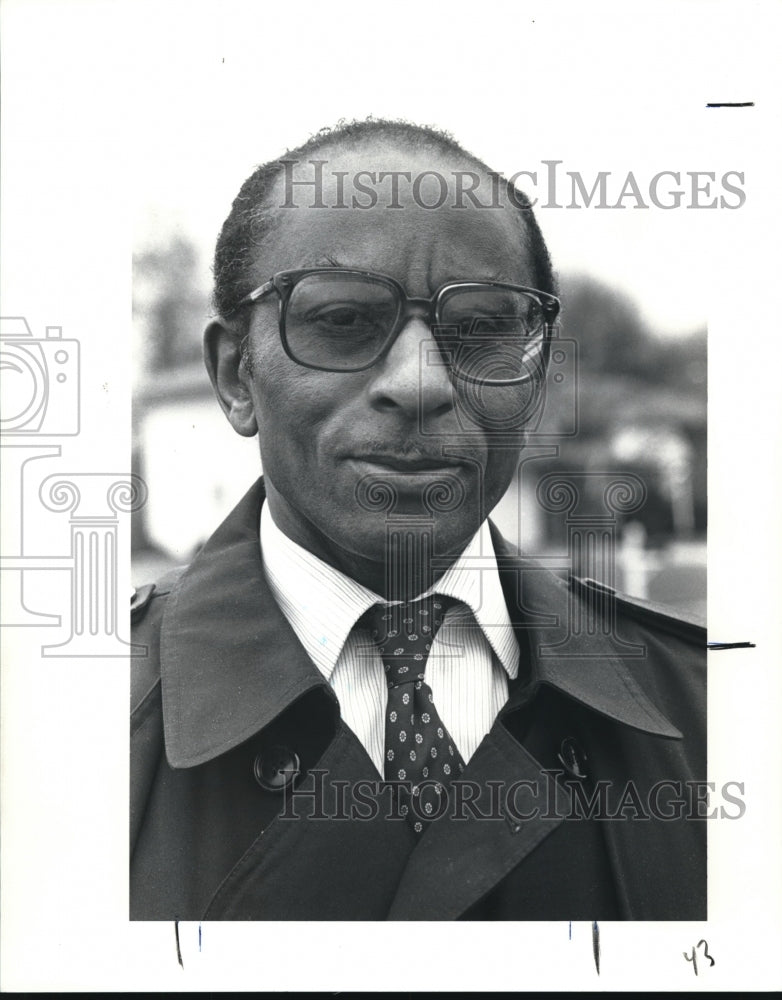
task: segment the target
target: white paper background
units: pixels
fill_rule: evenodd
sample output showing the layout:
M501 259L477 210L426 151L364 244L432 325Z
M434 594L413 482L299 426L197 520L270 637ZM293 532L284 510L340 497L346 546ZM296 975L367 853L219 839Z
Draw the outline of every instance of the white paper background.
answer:
M710 362L709 638L755 641L757 650L710 653L710 779L744 781L747 813L740 821L710 823L709 924L601 924L601 978L593 970L590 925L549 923L419 927L425 947L405 947L403 961L389 959L389 928L367 924L204 924L199 952L197 924L181 925L184 971L176 964L173 925L127 922L127 664L121 660L43 660L40 629L8 629L3 636L2 713L2 989L342 990L767 989L780 986L780 700L778 458L780 441L779 242L782 167L779 58L781 9L777 3L501 3L291 4L6 0L3 4L2 315L25 315L36 337L51 323L81 342L83 430L66 440L52 471L128 472L130 461L130 269L133 226L148 225L150 204L214 235L242 179L254 166L335 120L374 113L441 125L499 170L514 172L553 158L590 178L598 169L648 178L658 170L743 170L747 199L740 211L541 211L538 216L558 267L586 266L638 297L648 316L664 327L708 318ZM701 962L697 979L681 954L705 937L717 965ZM59 609L63 590L54 575L38 585ZM750 100L754 109L705 110L706 102ZM55 552L68 545L57 523L42 544ZM125 561L119 594L128 591Z

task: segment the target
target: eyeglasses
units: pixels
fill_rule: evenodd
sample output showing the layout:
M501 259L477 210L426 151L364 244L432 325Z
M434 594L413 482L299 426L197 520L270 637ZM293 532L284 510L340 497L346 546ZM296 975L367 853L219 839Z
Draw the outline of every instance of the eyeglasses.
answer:
M279 295L279 331L284 350L292 360L303 367L330 372L358 372L372 367L388 352L412 307L423 309L441 354L455 377L486 385L514 385L538 377L545 370L552 328L561 307L557 297L528 287L492 281L460 281L443 284L431 298L411 298L399 282L383 274L342 268L313 268L280 272L240 300L234 312L275 292Z

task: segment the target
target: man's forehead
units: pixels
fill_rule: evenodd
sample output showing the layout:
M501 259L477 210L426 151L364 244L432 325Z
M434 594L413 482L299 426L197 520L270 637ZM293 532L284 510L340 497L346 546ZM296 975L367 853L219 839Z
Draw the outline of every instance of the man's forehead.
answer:
M532 268L521 212L506 201L491 207L499 178L463 154L374 138L369 140L327 144L301 158L290 157L276 180L267 206L274 219L261 255L273 269L329 264L400 271L405 260L429 270L428 278L443 280L474 277L530 283ZM473 199L468 192L478 191Z
M437 200L434 196L444 181L454 193L457 187L463 189L470 184L469 174L476 175L479 183L487 189L497 175L463 152L437 147L434 143L379 135L343 138L329 141L307 153L280 158L286 165L276 182L277 193L283 193L298 181L320 177L324 186L329 185L332 190L352 186L359 175L367 182L370 174L377 178L378 207L391 206L396 188L399 200L419 189L421 203L432 204ZM474 207L474 199L461 197L465 208Z

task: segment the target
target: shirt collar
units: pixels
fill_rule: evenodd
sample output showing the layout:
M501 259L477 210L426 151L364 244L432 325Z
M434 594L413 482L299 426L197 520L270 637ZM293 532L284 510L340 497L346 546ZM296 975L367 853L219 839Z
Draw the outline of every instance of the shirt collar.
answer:
M349 577L288 538L274 522L268 504L263 504L260 518L260 537L264 568L271 590L308 653L326 679L330 679L344 644L357 620L375 603L387 603L381 596ZM519 648L507 611L488 523L484 522L459 557L421 598L436 592L453 598L469 609L510 679L516 679L518 672ZM302 588L301 579L307 579L307 586Z
M320 687L326 699L321 704L336 726L340 706L273 597L261 560L258 517L266 494L260 479L220 526L176 584L168 598L162 625L160 656L165 740L168 760L173 767L195 766L230 750L263 729L307 692ZM604 635L579 637L579 648L564 655L556 649L567 622L570 593L565 583L533 561L520 559L492 525L492 539L507 611L524 650L524 673L515 688L522 692L528 682L547 683L597 712L641 731L668 737L681 736L640 687ZM513 694L507 708L513 709Z
M492 536L487 521L485 521L456 561L449 567L431 590L452 597L469 608L510 679L517 678L519 665L519 647L509 615L500 579Z
M260 526L260 541L264 569L271 591L310 657L327 680L331 677L342 649L353 626L369 607L383 600L380 596L311 553L285 535L273 520L268 503L261 507Z

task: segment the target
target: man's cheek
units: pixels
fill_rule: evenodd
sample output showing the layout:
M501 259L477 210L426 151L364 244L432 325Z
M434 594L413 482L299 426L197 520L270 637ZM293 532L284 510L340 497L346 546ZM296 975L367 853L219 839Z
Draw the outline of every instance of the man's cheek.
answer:
M487 513L497 504L508 488L516 472L518 465L520 449L519 445L511 440L506 439L499 445L495 443L490 446L490 452L478 476L478 486L483 508Z
M459 433L464 436L481 435L490 441L513 446L536 419L541 401L540 383L531 381L517 386L489 386L467 381L459 381L456 385L453 397Z

